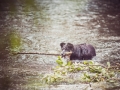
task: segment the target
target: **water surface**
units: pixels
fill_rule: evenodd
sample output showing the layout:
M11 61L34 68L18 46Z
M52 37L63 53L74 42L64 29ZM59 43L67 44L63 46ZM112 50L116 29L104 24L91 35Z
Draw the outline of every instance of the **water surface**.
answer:
M10 36L14 31L16 36L19 36L21 44L20 48L20 52L32 52L55 53L60 53L60 48L59 44L62 42L70 42L74 44L83 43L89 43L93 45L96 49L97 55L96 60L104 62L111 61L112 63L119 62L120 56L120 30L119 32L120 26L120 1L118 0L61 0L20 0L22 1L17 0L13 0L12 2L6 0L0 2L1 7L0 12L0 66L0 71L1 78L0 76L0 81L2 90L6 90L10 89L11 90L29 90L38 89L42 84L40 80L43 74L51 72L51 69L57 58L56 56L34 55L25 55L25 54L13 56L9 55L11 48ZM12 44L15 45L17 44Z

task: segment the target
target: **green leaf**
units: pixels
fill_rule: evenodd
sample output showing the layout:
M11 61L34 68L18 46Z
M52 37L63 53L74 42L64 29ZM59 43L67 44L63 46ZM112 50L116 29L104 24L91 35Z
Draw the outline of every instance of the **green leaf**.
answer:
M106 69L104 67L101 71L104 76L106 73Z
M83 64L87 65L88 63L88 61L84 61Z
M107 65L109 69L110 67L110 62L107 62Z
M69 61L67 63L68 66L72 65L72 63L73 62Z
M89 65L93 65L94 63L95 62L91 61L90 60Z
M56 63L61 66L63 65L63 61L62 61L61 57L58 57L58 60L56 60Z
M95 63L92 61L84 61L83 64L88 65L93 65Z
M84 73L84 75L85 77L90 79L90 75L86 73Z
M79 67L78 66L77 71L80 71L82 69Z
M50 78L50 83L56 82L56 79L53 77Z
M110 77L116 76L115 75L114 71L113 71L109 73Z

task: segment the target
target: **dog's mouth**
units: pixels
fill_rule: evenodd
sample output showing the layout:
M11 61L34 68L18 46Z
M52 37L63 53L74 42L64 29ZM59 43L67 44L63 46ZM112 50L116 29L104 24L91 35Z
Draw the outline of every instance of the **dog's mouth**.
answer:
M73 53L71 52L65 52L61 54L62 58L64 58L69 57L70 59L70 55Z

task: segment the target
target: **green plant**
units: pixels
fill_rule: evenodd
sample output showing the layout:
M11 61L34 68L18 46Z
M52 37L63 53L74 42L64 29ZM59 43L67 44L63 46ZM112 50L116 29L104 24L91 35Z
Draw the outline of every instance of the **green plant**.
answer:
M12 31L9 35L9 48L11 53L16 53L20 51L21 47L21 40L20 35L13 31L13 33Z
M53 73L45 75L43 78L43 81L46 83L50 84L64 81L68 81L67 80L65 80L69 78L71 81L71 77L70 79L69 74L76 73L80 72L81 74L80 79L79 77L79 82L96 82L107 81L111 81L109 80L115 76L115 75L114 71L109 70L110 66L111 67L109 62L107 62L107 67L103 66L96 62L92 61L85 61L77 63L72 63L71 61L65 62L64 62L60 56L59 56L57 60L56 61L57 65L58 64L57 66L53 68Z

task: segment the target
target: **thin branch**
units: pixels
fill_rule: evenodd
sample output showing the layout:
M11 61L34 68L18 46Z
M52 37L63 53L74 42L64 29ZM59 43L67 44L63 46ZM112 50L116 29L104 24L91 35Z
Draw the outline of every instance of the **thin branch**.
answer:
M60 54L48 53L39 53L35 52L37 53L30 52L26 53L27 52L20 52L15 54L32 54L45 55L50 55L59 56Z
M45 55L49 55L60 56L60 54L52 53L42 53L34 52L36 53L32 52L19 52L15 54L32 54ZM70 55L71 53L72 52L67 52L66 55Z

